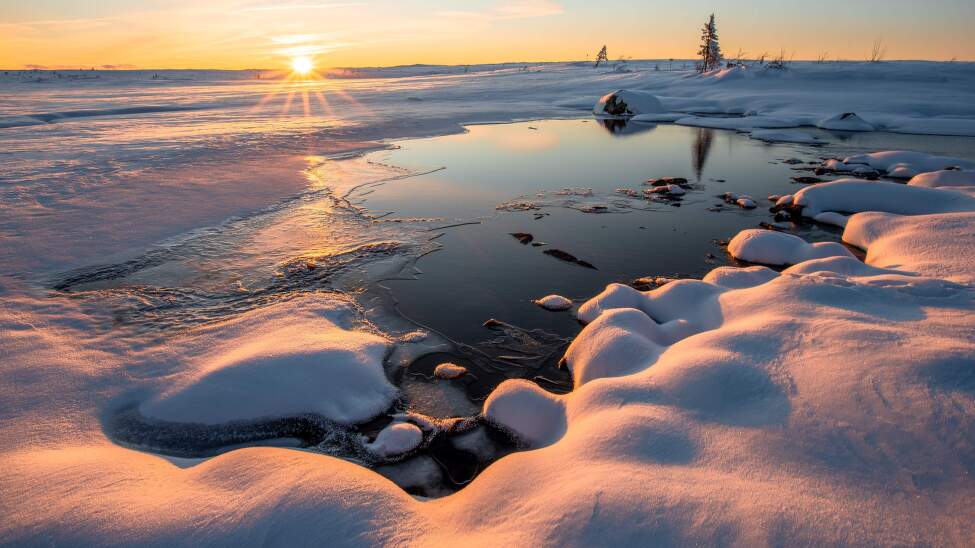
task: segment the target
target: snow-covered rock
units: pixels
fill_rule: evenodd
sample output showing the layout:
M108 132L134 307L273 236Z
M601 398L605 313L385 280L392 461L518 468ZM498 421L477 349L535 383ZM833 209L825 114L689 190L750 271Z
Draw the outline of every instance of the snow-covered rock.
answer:
M423 442L423 431L417 425L407 422L394 422L381 430L373 442L366 444L366 448L377 455L383 457L390 457L405 454L417 448Z
M446 362L437 365L434 371L434 377L442 379L455 379L467 374L467 369L463 366L452 363Z
M572 301L565 297L558 295L550 295L534 301L535 304L547 310L556 311L561 311L570 309L573 305Z
M854 113L850 112L846 112L819 121L816 125L822 129L848 131L865 132L875 131L875 127Z
M545 391L535 384L524 380L507 380L500 384L485 401L483 415L490 421L510 431L532 447L536 448L545 446L555 442L564 433L566 422L564 406L559 397Z
M608 93L600 98L596 103L592 112L597 115L616 116L630 116L646 114L662 114L667 112L658 98L650 92L623 89Z
M750 262L771 265L792 265L811 259L835 256L853 256L851 252L841 244L830 242L821 242L810 244L797 236L777 231L758 229L749 229L740 232L731 240L728 246L728 250L735 258Z

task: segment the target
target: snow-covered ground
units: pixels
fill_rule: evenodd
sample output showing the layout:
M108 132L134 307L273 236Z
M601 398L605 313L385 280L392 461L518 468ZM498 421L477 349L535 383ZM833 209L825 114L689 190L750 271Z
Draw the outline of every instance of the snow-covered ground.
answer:
M762 266L717 269L702 280L677 280L645 293L617 284L578 308L578 318L588 323L565 355L576 389L558 397L526 381L507 381L485 403L483 414L534 448L498 460L460 492L438 500L419 500L370 469L323 454L280 447L242 448L204 460L170 459L116 444L105 434L115 412L134 407L150 419L205 424L315 413L337 424L362 421L398 397L381 373L390 352L423 340L423 334L388 335L366 320L356 302L329 294L300 295L217 324L151 338L113 332L85 300L57 297L47 287L51 275L141 252L147 244L219 222L329 180L262 181L262 161L363 151L397 138L458 131L463 123L588 114L599 97L619 88L651 92L676 123L747 130L813 126L956 135L975 135L975 66L960 63L794 64L786 71L730 69L706 76L638 68L625 74L566 63L470 70L424 67L364 71L360 78L309 84L311 105L320 91L342 105L329 115L281 114L289 94L272 95L264 114L254 106L278 84L193 72L159 82L138 74L69 82L2 79L3 149L0 300L0 544L306 545L421 544L539 545L760 544L969 544L975 533L975 201L965 161L905 153L856 156L832 164L895 172L912 184L847 179L805 187L781 203L798 215L844 217L844 241L867 252L863 263L840 245L817 246L773 232L744 233L728 247L748 261L790 266L780 273ZM366 447L378 455L397 455L421 444L425 423L403 419L386 428ZM279 242L301 237L301 227L270 225L260 233ZM324 268L309 258L281 267L281 277ZM233 187L242 159L253 183L244 193ZM197 169L194 177L165 177L183 162ZM356 242L379 254L401 243Z

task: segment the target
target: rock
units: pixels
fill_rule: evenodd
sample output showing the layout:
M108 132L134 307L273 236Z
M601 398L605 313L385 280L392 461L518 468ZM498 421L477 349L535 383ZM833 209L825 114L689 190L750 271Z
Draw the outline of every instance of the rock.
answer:
M589 262L581 260L566 252L558 249L550 249L543 251L543 253L563 261L573 263L586 268L597 270L597 268Z
M600 98L594 106L593 113L597 115L604 115L621 117L665 112L663 105L656 96L648 92L631 90L618 90L609 93Z
M751 198L747 197L740 197L736 202L739 206L745 209L753 209L757 207L757 205Z
M664 178L650 179L645 183L655 187L673 185L687 185L689 181L685 178L677 177L662 177Z
M434 376L441 379L455 379L465 375L468 371L465 367L449 362L438 364L434 371Z
M807 176L795 176L791 177L792 182L803 184L815 184L824 182L824 180L817 177Z
M532 242L534 239L533 235L528 233L511 233L510 235L517 239L521 244L526 245Z

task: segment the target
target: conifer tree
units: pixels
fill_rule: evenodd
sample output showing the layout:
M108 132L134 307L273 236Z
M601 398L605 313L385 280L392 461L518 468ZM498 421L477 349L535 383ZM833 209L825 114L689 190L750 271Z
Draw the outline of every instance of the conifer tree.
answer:
M702 30L702 41L699 53L702 60L699 66L700 72L707 72L719 68L722 61L722 56L717 33L714 13L712 14Z
M594 67L598 68L601 62L608 62L608 57L607 48L605 44L598 54L595 62Z

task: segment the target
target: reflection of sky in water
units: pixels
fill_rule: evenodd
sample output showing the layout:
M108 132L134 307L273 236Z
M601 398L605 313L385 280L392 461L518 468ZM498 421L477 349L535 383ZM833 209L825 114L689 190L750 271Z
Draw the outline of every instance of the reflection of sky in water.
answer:
M569 315L544 312L529 301L554 292L577 298L591 297L610 283L647 275L700 276L729 259L715 241L772 220L766 196L798 191L789 178L800 173L780 161L795 156L807 161L857 151L859 147L948 149L959 146L959 140L883 135L850 135L833 149L767 144L734 132L666 125L607 127L595 119L475 126L466 134L405 142L399 150L376 154L382 162L413 168L446 167L442 171L382 186L365 199L371 211L392 211L397 216L435 216L453 219L488 218L483 224L450 229L438 240L445 248L420 260L418 280L387 282L405 314L467 343L490 335L480 324L492 317L528 328L536 327L571 335L578 327ZM633 210L622 214L591 214L561 207L543 208L547 216L536 221L534 212L495 212L496 205L522 195L534 197L537 192L568 187L592 188L598 197L611 198L618 187L641 190L647 178L684 177L699 185L685 196L680 208L657 204L652 211ZM760 208L748 212L728 205L720 213L707 210L722 201L716 197L727 191L755 196ZM598 266L597 271L558 261L541 252L556 247ZM808 239L838 239L838 231L806 226L795 230ZM547 247L523 246L510 236L511 232L528 232Z

